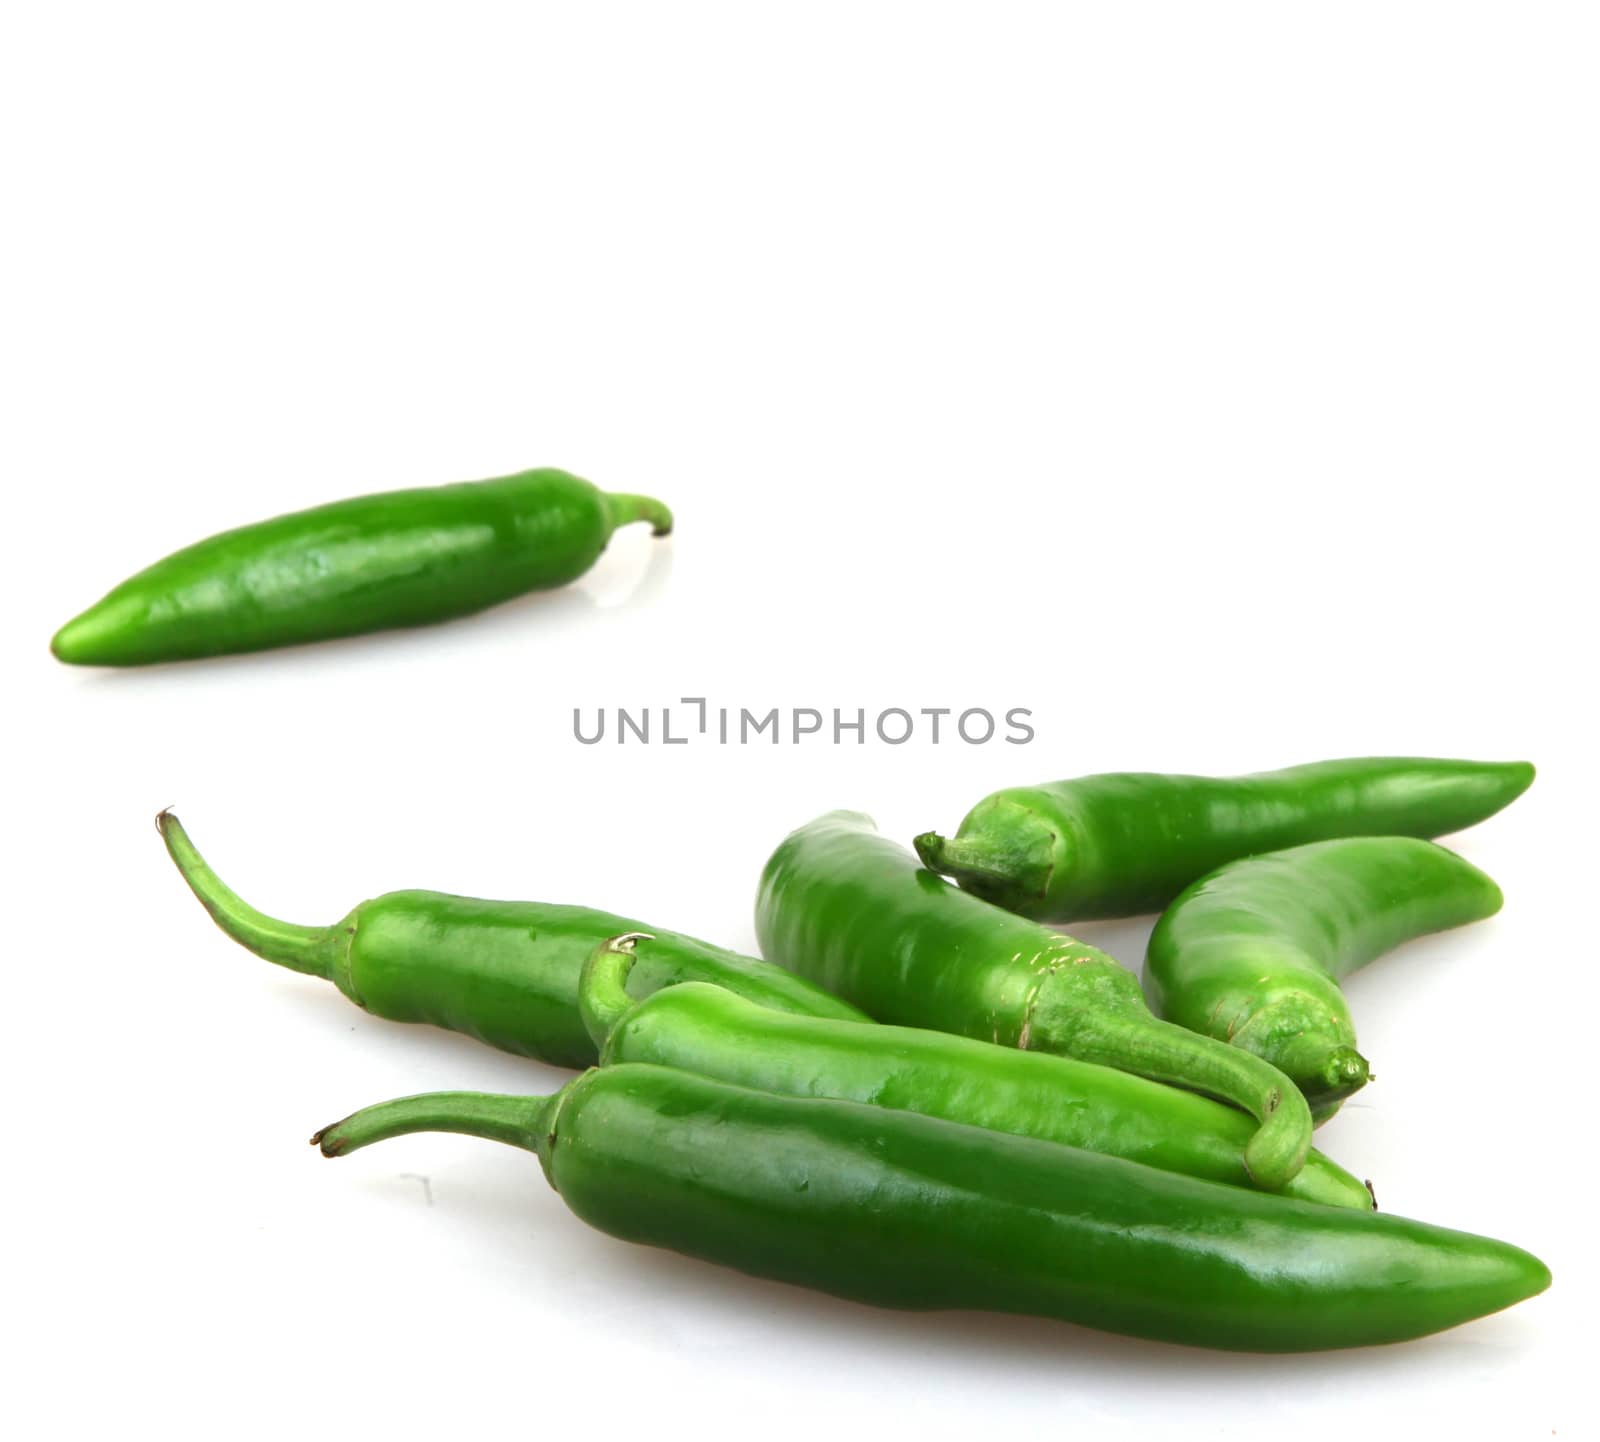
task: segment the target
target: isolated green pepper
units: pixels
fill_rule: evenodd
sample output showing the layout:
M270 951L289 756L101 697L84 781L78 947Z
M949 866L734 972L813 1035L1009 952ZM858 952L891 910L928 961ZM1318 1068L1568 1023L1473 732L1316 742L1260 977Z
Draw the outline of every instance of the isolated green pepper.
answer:
M763 955L858 1005L878 1021L960 1034L1010 1047L1057 1053L1200 1091L1242 1107L1261 1123L1245 1150L1246 1167L1257 1186L1279 1191L1297 1174L1309 1152L1312 1124L1306 1101L1287 1078L1257 1057L1151 1016L1136 978L1108 955L1070 937L991 906L920 867L910 852L879 835L868 816L843 811L830 813L791 834L770 858L762 875L755 922Z
M972 808L950 840L930 831L914 839L918 854L930 869L952 877L976 895L1017 914L1054 922L1135 915L1160 910L1191 882L1236 858L1337 837L1392 835L1432 838L1475 825L1510 804L1532 784L1535 768L1526 762L1492 763L1421 758L1360 758L1322 762L1234 778L1142 773L1111 773L995 792Z
M158 816L158 827L184 879L223 931L256 954L295 971L331 980L348 998L374 1015L398 1021L432 1024L477 1038L502 1050L570 1068L591 1065L598 1056L578 1010L578 983L584 960L597 945L620 932L645 929L643 923L578 906L468 898L428 891L398 891L364 902L334 926L306 927L280 921L254 910L215 876L170 810ZM635 997L684 980L713 982L763 1006L832 1018L866 1020L860 1011L786 971L682 934L657 932L658 944L629 980Z
M125 666L252 651L391 628L415 626L472 613L531 591L567 585L593 566L617 527L645 519L662 536L673 526L669 509L648 497L606 493L567 472L542 468L495 479L359 496L222 533L176 552L125 581L58 631L51 646L58 659L75 664Z
M1356 1050L1356 1033L1338 980L1409 939L1489 917L1501 908L1501 890L1489 877L1457 855L1430 842L1402 836L1334 839L1232 862L1191 885L1165 910L1150 939L1145 966L1145 986L1157 1015L1260 1055L1290 1077L1305 1095L1317 1120L1324 1120L1369 1079L1368 1061Z
M1056 1318L1135 1336L1224 1349L1289 1352L1395 1342L1435 1332L1512 1305L1546 1288L1551 1277L1540 1260L1508 1244L1398 1218L1324 1206L1207 1182L1053 1143L851 1102L776 1096L661 1067L629 1064L590 1070L551 1098L445 1093L380 1103L321 1131L313 1139L329 1157L412 1131L474 1134L536 1152L550 1184L578 1217L610 1235L887 1308L980 1309Z
M883 1106L1097 1151L1168 1170L1236 1185L1251 1184L1242 1158L1254 1126L1245 1114L1201 1096L1105 1066L1000 1046L942 1032L779 1013L709 984L686 982L636 1000L627 988L637 949L648 958L656 938L632 933L606 941L589 957L580 980L579 1006L604 1065L642 1061L776 1094L839 1099ZM1315 1150L1284 1192L1308 1201L1367 1210L1374 1205L1368 1187Z

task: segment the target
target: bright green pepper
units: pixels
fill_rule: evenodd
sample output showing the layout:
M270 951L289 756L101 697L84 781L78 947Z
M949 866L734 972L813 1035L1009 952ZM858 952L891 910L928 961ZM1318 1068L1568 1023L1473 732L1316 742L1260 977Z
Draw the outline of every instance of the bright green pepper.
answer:
M1155 1011L1175 1023L1244 1048L1278 1067L1299 1086L1320 1121L1369 1080L1368 1062L1356 1049L1355 1029L1338 980L1409 939L1489 917L1500 909L1502 896L1493 880L1461 858L1430 842L1402 836L1324 841L1232 862L1191 885L1166 910L1149 939L1144 981Z
M282 922L254 910L220 880L198 853L174 815L163 811L157 825L184 879L224 932L256 954L296 971L331 980L348 998L374 1015L397 1021L427 1023L472 1036L502 1050L570 1068L594 1064L597 1054L578 1009L578 984L584 960L597 945L620 932L643 929L642 923L582 907L526 902L481 900L427 891L399 891L364 902L333 926L309 927ZM661 932L649 958L629 980L635 997L686 980L714 982L762 1006L837 1019L866 1020L859 1010L779 968L677 933Z
M1255 1185L1279 1191L1297 1174L1309 1152L1312 1122L1304 1097L1281 1073L1251 1054L1154 1018L1149 1011L1136 978L1109 956L1073 938L997 909L920 868L910 852L879 835L869 817L836 811L790 834L769 860L762 876L755 923L763 954L863 1008L877 1021L954 1033L1025 1050L1052 1052L1200 1091L1242 1107L1261 1123L1244 1150L1246 1166Z
M1239 857L1337 837L1395 835L1431 838L1475 825L1510 804L1532 784L1535 768L1526 762L1494 763L1418 758L1363 758L1329 761L1234 778L1118 772L996 792L973 807L951 840L929 831L914 840L918 854L930 869L951 876L972 893L1020 915L1055 922L1126 916L1158 911L1194 880Z
M391 628L416 626L475 612L526 593L568 584L594 565L616 527L649 520L657 536L669 533L673 517L664 505L647 497L605 493L566 471L543 469L488 480L359 496L222 533L178 551L125 581L57 632L51 647L58 659L76 664L126 666L252 651Z
M469 1133L534 1151L550 1183L577 1216L607 1234L879 1306L912 1309L979 1309L1055 1318L1142 1337L1233 1350L1292 1352L1400 1341L1438 1331L1514 1304L1546 1288L1551 1277L1540 1260L1508 1244L1385 1215L1359 1213L1207 1182L1040 1140L850 1102L775 1096L665 1068L630 1064L590 1070L551 1098L442 1093L379 1104L321 1131L313 1140L330 1157L417 1130Z
M937 1032L777 1013L713 985L684 982L635 1001L627 986L638 946L648 958L656 939L631 933L601 944L585 964L579 987L579 1005L603 1065L646 1062L776 1094L839 1099L883 1106L1105 1153L1159 1168L1236 1185L1250 1184L1243 1157L1254 1126L1243 1113L1203 1097L1111 1068ZM1309 1201L1368 1210L1374 1205L1368 1187L1315 1150L1284 1192Z

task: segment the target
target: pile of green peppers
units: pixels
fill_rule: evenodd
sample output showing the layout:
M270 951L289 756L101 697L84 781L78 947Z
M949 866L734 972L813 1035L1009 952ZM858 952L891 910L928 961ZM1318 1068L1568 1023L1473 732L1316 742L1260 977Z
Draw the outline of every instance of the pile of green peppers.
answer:
M1484 821L1528 788L1530 765L1365 757L1237 778L1118 773L1002 790L978 802L949 838L927 831L907 850L858 813L832 812L788 835L762 872L756 919L763 961L637 920L585 907L402 891L364 902L332 926L295 926L260 913L222 883L169 812L157 824L179 871L225 933L268 960L326 980L375 1016L448 1027L501 1049L585 1071L552 1097L440 1093L370 1107L316 1134L329 1157L417 1129L468 1132L531 1150L574 1213L609 1234L885 1307L986 1309L1043 1316L1163 1341L1266 1352L1409 1340L1508 1307L1549 1285L1545 1265L1512 1245L1376 1213L1372 1189L1312 1147L1313 1128L1372 1078L1339 984L1344 975L1409 938L1491 916L1502 902L1494 881L1430 839ZM575 580L596 563L616 529L641 521L666 536L673 513L651 496L606 492L564 470L536 469L480 481L359 496L213 535L134 574L55 633L53 654L71 665L143 667L446 621ZM1113 958L1057 929L1075 919L1157 913L1143 983Z
M1311 1146L1313 1128L1371 1078L1339 980L1407 939L1488 917L1502 904L1494 881L1430 839L1492 816L1532 783L1530 765L1365 757L1234 779L1121 773L998 792L975 805L949 840L930 832L901 847L859 813L831 812L789 834L765 863L756 906L762 961L630 918L577 906L401 891L363 902L333 926L296 926L259 913L216 876L170 811L157 824L181 875L225 933L266 959L328 981L376 1016L451 1028L504 1050L584 1071L550 1097L433 1093L374 1105L318 1132L312 1140L330 1157L414 1130L470 1133L533 1151L550 1183L579 1217L611 1235L883 1307L983 1309L1047 1317L1155 1340L1270 1353L1405 1341L1484 1316L1543 1291L1551 1275L1535 1256L1503 1242L1378 1213L1371 1188ZM1143 977L1057 928L1072 919L1159 912Z

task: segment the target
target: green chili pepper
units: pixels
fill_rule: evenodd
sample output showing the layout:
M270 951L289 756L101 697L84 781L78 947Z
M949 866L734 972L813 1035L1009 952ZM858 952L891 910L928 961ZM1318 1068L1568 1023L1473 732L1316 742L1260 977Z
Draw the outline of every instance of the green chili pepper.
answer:
M603 1065L648 1062L775 1094L838 1099L882 1106L1119 1156L1159 1168L1236 1185L1250 1185L1242 1154L1254 1127L1244 1114L1203 1097L1107 1067L1003 1047L940 1032L776 1013L713 985L692 982L672 986L636 1002L626 986L639 944L647 957L656 939L631 933L601 944L584 965L578 1003ZM1315 1150L1285 1191L1304 1200L1368 1210L1374 1205L1368 1187Z
M931 832L916 837L915 846L924 864L988 901L1025 916L1054 922L1125 916L1158 911L1194 880L1239 857L1338 837L1392 835L1430 838L1462 829L1490 817L1521 795L1534 780L1534 767L1526 762L1493 763L1417 758L1364 758L1330 761L1235 778L1117 772L995 792L971 809L952 840Z
M630 1063L588 1071L551 1098L444 1093L392 1101L356 1113L312 1138L329 1157L417 1130L468 1133L534 1151L550 1183L577 1216L605 1233L871 1304L902 1309L981 1309L1055 1318L1142 1337L1223 1349L1290 1352L1399 1341L1439 1331L1514 1304L1546 1288L1551 1276L1540 1260L1508 1244L1385 1215L1367 1214L1224 1186L1057 1144L850 1102L776 1096L664 1068Z
M1245 1164L1255 1185L1279 1191L1298 1173L1310 1149L1311 1119L1305 1100L1286 1078L1259 1058L1151 1016L1136 978L1109 956L1073 938L1001 911L920 868L910 852L879 835L868 816L835 811L792 833L769 859L762 877L755 922L763 954L863 1008L878 1021L965 1035L1005 1046L1057 1053L1211 1094L1251 1113L1261 1125L1245 1148Z
M125 581L57 632L51 647L59 660L79 664L125 666L244 652L391 628L415 626L472 613L528 592L566 585L592 567L617 527L644 519L662 536L673 526L669 509L647 497L605 493L570 473L544 468L489 480L360 496L228 531L178 551Z
M1151 936L1146 959L1145 986L1157 1013L1181 1025L1242 1047L1275 1065L1296 1083L1321 1121L1370 1078L1338 980L1409 939L1492 916L1501 907L1501 890L1487 875L1452 853L1428 841L1399 837L1336 839L1252 857L1225 866L1189 886L1164 913Z
M323 927L297 926L268 917L248 905L218 878L197 851L174 815L163 811L157 825L184 879L223 931L257 955L296 971L331 980L343 994L370 1013L396 1021L428 1023L469 1035L502 1050L570 1068L591 1065L598 1056L578 1009L578 983L584 961L596 945L618 932L643 929L642 923L578 906L484 900L416 890L395 892L361 903L339 923ZM713 981L763 1006L832 1018L866 1020L857 1009L777 967L680 934L661 932L649 958L630 978L631 994L639 997L682 980Z

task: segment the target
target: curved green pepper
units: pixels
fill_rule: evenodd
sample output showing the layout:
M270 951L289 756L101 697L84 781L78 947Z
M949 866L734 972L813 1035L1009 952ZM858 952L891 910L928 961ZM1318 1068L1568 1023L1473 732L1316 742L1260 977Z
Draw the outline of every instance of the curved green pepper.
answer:
M492 901L418 890L394 892L362 903L332 927L304 927L269 918L242 901L207 865L170 811L161 813L157 825L184 879L223 931L256 954L295 971L331 980L347 997L372 1014L392 1020L432 1024L477 1038L498 1049L565 1067L591 1066L598 1056L578 1009L578 983L584 960L597 945L618 932L641 929L643 924L589 908L528 902ZM661 932L651 955L629 980L636 998L683 980L714 982L763 1006L829 1018L866 1020L859 1010L777 967L680 934Z
M770 858L762 876L755 920L762 954L865 1009L877 1021L966 1035L1003 1046L1058 1053L1206 1093L1246 1109L1261 1124L1245 1148L1245 1164L1256 1186L1280 1190L1298 1173L1310 1149L1312 1122L1305 1100L1285 1077L1257 1057L1152 1017L1135 977L1107 955L1068 936L999 910L922 869L905 849L880 836L868 816L842 811L826 815L791 834Z
M1499 910L1503 897L1494 881L1462 858L1430 842L1406 837L1343 838L1250 857L1225 866L1189 886L1164 913L1150 938L1144 980L1155 1011L1175 1023L1244 1048L1284 1071L1306 1096L1316 1119L1324 1120L1369 1079L1368 1061L1356 1050L1355 1030L1338 980L1409 939L1486 918Z
M1289 1352L1393 1342L1426 1335L1509 1306L1546 1288L1551 1276L1540 1260L1508 1244L1399 1218L1318 1205L1207 1182L1056 1144L849 1102L776 1096L663 1068L632 1064L590 1070L551 1098L445 1093L388 1102L356 1113L312 1138L329 1157L412 1131L474 1134L536 1152L550 1184L579 1218L610 1235L879 1306L912 1309L972 1308L1056 1318L1135 1336L1224 1349Z
M688 982L635 1001L626 988L638 946L647 958L656 939L631 933L601 944L584 965L578 1003L603 1065L646 1062L780 1095L829 1098L882 1106L1114 1155L1163 1169L1236 1185L1250 1185L1242 1155L1254 1127L1243 1113L1202 1097L1121 1071L1064 1057L1016 1050L941 1032L785 1014L762 1007L717 986ZM1370 1210L1374 1204L1368 1187L1315 1150L1284 1192L1307 1201Z
M1360 758L1324 762L1234 778L1114 772L995 792L972 808L951 840L930 831L914 839L918 855L930 869L952 877L976 895L1023 916L1058 922L1157 912L1194 880L1239 857L1337 837L1395 835L1431 838L1475 825L1510 804L1532 784L1535 768L1526 762L1495 763L1419 758Z
M51 649L60 660L76 664L126 666L252 651L391 628L415 626L472 613L531 591L567 585L593 566L617 527L644 519L662 536L672 529L671 512L649 497L603 493L588 482L560 470L541 469L488 480L359 496L222 533L176 552L125 581L55 634Z

